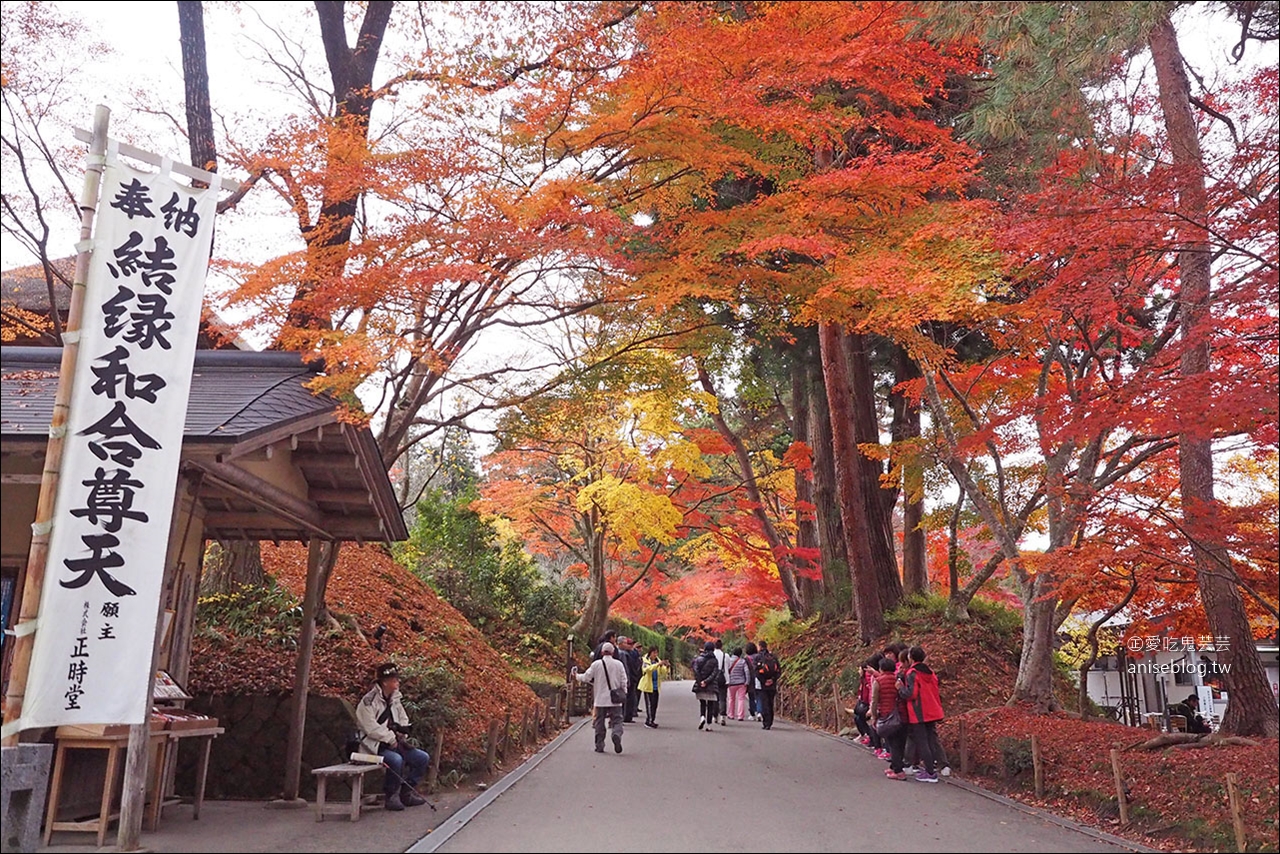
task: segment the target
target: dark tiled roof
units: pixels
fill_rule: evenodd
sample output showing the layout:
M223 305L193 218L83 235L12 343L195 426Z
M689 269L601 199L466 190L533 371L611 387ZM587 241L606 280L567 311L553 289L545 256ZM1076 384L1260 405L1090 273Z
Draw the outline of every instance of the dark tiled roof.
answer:
M0 275L0 304L11 304L23 309L37 313L47 313L49 302L48 288L42 264L35 264L3 271ZM71 288L54 275L54 290L59 310L65 312L70 304ZM75 269L75 255L51 261L53 266L69 280L73 277Z
M186 439L244 441L263 431L335 409L334 399L313 394L303 385L316 376L316 370L302 363L296 353L225 350L197 350L185 430ZM0 434L4 439L46 436L51 417L62 348L50 347L0 347Z

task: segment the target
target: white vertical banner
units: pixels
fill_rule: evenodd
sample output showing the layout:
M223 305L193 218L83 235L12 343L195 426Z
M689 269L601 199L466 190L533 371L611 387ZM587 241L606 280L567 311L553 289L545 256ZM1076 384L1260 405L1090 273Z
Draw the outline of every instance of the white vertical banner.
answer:
M191 190L164 174L138 172L109 156L103 179L85 298L79 356L74 379L45 578L21 726L26 728L76 724L140 724L150 716L146 693L175 494L186 413L217 200L217 189Z

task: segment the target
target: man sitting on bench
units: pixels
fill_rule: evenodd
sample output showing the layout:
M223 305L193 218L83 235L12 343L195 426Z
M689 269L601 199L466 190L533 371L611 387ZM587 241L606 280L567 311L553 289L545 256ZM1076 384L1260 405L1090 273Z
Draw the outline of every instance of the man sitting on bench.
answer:
M385 808L390 811L401 811L407 806L423 805L426 801L415 789L425 772L430 760L428 753L409 744L405 739L410 731L409 719L402 703L399 675L395 663L384 663L377 668L377 683L360 700L356 710L356 719L362 735L361 747L365 752L380 754L386 767L385 794Z

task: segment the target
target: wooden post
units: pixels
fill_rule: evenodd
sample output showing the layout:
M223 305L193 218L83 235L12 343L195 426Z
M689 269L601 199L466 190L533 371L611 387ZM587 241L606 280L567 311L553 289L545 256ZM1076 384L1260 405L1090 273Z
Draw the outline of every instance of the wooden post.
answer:
M1226 784L1236 843L1236 851L1245 852L1247 843L1244 824L1239 799L1237 774L1229 771L1226 775Z
M315 620L318 609L320 593L321 561L337 558L333 551L334 545L313 537L309 543L306 584L293 690L290 726L286 749L283 800L289 802L298 800L310 670L315 636Z
M499 736L499 729L501 726L501 721L494 719L490 721L486 738L486 773L493 774L496 768L496 760Z
M56 495L59 483L73 381L79 354L79 332L82 320L90 255L87 242L91 239L104 163L98 161L106 152L110 110L99 104L95 109L92 141L89 150L89 160L79 202L81 217L80 239L86 248L78 252L64 336L56 390L27 562L17 585L21 590L21 607L15 627L20 630L28 629L38 617L44 581ZM35 637L33 632L20 631L12 640L13 654L6 698L2 743L5 747L18 745L19 729Z
M443 729L436 731L434 749L431 757L427 780L427 787L428 793L433 793L437 790L444 736Z
M500 749L502 761L504 764L508 761L510 752L510 744L511 712L507 711L504 721L502 732L501 745Z
M804 715L804 719L806 727L810 726L811 722L810 713L810 694L808 688L806 687L803 693Z
M1034 784L1035 794L1037 798L1044 798L1044 784L1043 763L1041 749L1041 744L1038 735L1033 734L1031 737L1031 745L1033 762Z
M1129 811L1121 769L1118 749L1113 748L1110 752L1110 757L1117 794L1119 810L1119 817L1121 826L1127 826L1129 822Z
M841 722L841 700L840 691L838 683L833 683L833 689L835 716L835 730L837 735L842 731Z
M150 736L150 710L153 703L155 674L164 637L164 619L166 593L173 583L191 526L178 527L186 495L191 495L191 513L195 513L195 495L197 487L191 487L186 478L179 476L174 500L160 595L157 604L149 673L146 685L145 719L143 723L130 726L121 796L121 807L117 833L117 850L129 852L138 850L145 812L147 777L152 761L150 754L153 742ZM162 803L164 782L161 774L155 796ZM161 808L157 806L155 814L158 818Z
M561 724L561 694L558 690L552 698L552 717L554 725L558 728Z
M969 746L967 738L967 729L965 720L959 721L959 742L960 764L960 774L965 775L970 774L970 757Z

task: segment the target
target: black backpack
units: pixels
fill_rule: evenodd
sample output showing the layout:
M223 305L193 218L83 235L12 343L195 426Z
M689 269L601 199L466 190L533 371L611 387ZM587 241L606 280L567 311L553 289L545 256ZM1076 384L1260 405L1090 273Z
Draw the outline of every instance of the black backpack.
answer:
M778 679L780 675L780 665L777 659L772 653L766 652L757 655L755 663L755 676L763 689L776 689Z

